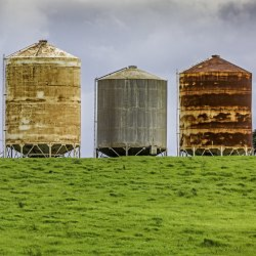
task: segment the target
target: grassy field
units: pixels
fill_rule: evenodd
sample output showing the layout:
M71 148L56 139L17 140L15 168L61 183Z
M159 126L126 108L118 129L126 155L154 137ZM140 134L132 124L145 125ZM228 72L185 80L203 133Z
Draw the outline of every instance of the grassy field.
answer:
M256 157L200 157L192 158L156 157L128 157L112 159L0 159L0 255L14 256L21 255L39 256L44 255L133 255L169 255L188 256L199 255L252 256L256 254Z

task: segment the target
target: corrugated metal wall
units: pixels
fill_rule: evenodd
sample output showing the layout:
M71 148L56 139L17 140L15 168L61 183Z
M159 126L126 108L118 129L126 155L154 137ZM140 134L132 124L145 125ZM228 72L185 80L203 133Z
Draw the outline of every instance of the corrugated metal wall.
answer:
M97 121L98 125L97 132L97 147L99 151L109 156L126 155L135 155L138 153L141 155L155 155L165 151L167 147L166 143L167 139L167 82L159 79L131 79L103 79L98 81L98 104Z
M199 64L180 74L180 150L189 154L194 155L211 154L215 155L242 154L248 154L252 149L252 118L251 113L252 81L252 77L250 73L222 59L218 56L214 56L211 59Z

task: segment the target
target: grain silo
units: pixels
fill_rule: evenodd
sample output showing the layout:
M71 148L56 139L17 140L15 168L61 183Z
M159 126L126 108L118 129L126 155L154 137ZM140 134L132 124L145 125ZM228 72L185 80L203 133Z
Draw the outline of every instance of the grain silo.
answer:
M252 87L252 74L245 70L223 59L217 55L212 55L211 58L204 61L181 73L179 79L180 119L180 153L185 153L191 155L229 155L236 154L247 155L252 152L252 118L251 109Z
M103 154L111 157L133 155L151 155L166 154L167 146L167 81L139 69L135 66L130 66L102 77L96 80L96 96L97 100L96 109L96 139L95 144L96 156Z
M40 40L39 42L6 57L5 60L5 153L6 157L13 157L17 156L28 157L46 157L69 156L80 157L80 129L81 124L80 103L80 69L81 63L78 58L51 45L45 40Z

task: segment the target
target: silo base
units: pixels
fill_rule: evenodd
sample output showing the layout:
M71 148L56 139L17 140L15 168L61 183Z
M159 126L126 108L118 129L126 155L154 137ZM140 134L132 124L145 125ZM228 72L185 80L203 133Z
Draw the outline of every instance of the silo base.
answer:
M185 148L187 149L182 148L180 149L179 154L181 156L222 156L241 155L253 155L253 148L243 147L232 148L226 147L222 147L222 146L218 148L195 148L197 147L191 148Z
M21 158L25 157L34 158L51 158L60 157L69 157L80 158L80 145L74 144L6 144L4 155L5 158Z
M137 147L139 148L133 147L114 147L116 148L110 147L106 147L104 148L97 148L96 151L96 158L107 156L108 157L112 157L131 156L156 156L161 154L164 156L168 155L167 154L167 150L165 149L154 147Z

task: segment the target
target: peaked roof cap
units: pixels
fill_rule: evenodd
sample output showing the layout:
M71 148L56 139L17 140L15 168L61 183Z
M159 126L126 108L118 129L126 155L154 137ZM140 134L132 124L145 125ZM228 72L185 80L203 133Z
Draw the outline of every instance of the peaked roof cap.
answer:
M8 56L6 58L26 57L69 57L78 58L74 56L50 44L49 44L47 40L38 40L40 41L36 43L27 47Z
M206 72L204 73L211 72L240 72L252 74L250 72L236 65L231 63L220 57L220 55L212 55L211 58L206 59L205 61L201 62L182 72L180 72L185 74L188 73L195 73Z
M114 72L101 77L96 80L118 79L140 79L157 80L162 80L166 81L166 80L159 77L151 74L147 72L137 68L137 66L133 65L126 67Z

